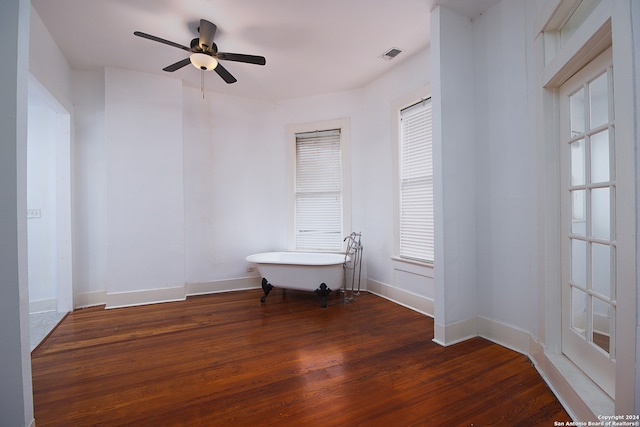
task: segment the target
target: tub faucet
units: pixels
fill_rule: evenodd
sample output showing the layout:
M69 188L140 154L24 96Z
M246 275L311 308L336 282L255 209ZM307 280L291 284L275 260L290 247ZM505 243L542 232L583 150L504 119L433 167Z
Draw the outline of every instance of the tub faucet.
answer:
M345 241L349 240L348 247L353 248L359 248L360 244L360 239L361 233L352 232L352 233L344 238L343 241Z

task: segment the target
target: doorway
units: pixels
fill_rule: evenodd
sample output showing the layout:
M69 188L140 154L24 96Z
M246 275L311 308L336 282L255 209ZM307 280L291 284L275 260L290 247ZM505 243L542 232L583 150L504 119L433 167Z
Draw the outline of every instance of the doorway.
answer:
M560 87L561 150L562 226L563 245L562 314L562 351L611 397L615 398L616 301L616 191L615 120L613 96L611 49L607 49Z
M35 348L73 307L72 275L71 206L70 114L34 77L30 76L28 94L27 173L27 218L29 302L31 351Z

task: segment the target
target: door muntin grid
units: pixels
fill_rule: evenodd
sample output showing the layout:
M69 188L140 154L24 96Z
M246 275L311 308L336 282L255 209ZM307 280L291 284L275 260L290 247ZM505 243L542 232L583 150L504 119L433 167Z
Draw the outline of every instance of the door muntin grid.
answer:
M570 304L570 329L586 342L615 360L615 285L616 281L615 208L614 116L613 111L612 70L609 66L604 72L584 84L576 91L569 95L569 135L564 135L565 143L569 145L569 171L570 175L568 192L570 200L571 222L569 229L570 272L568 280Z

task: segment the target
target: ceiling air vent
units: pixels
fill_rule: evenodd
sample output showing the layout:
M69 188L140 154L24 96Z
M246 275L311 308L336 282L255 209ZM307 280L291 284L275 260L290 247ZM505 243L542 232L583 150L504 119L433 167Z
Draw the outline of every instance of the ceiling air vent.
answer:
M395 47L388 50L379 57L385 60L390 60L394 58L403 51Z

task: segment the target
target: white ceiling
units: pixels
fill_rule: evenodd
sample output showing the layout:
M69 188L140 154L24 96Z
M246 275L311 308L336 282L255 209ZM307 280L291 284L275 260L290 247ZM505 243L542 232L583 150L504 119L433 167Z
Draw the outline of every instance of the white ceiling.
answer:
M191 39L196 37L199 19L204 18L218 25L215 41L220 51L265 56L266 66L223 61L224 65L239 81L228 86L214 71L205 73L205 88L217 92L268 100L302 97L362 87L429 45L429 12L437 2L472 19L500 0L31 0L32 4L73 69L94 70L108 66L166 75L162 68L188 56L183 50L134 36L133 31L141 31L188 46ZM188 85L200 88L201 72L190 65L172 73ZM390 62L378 57L393 46L404 51Z

